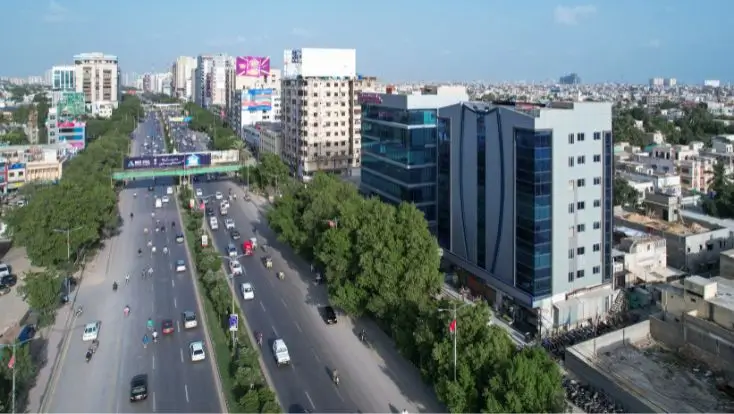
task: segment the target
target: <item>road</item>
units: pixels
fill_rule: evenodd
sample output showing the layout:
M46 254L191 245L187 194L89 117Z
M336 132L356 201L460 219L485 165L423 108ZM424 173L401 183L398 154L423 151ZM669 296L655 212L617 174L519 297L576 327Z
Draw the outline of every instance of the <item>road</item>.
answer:
M194 364L190 362L188 347L190 342L204 340L203 326L187 331L182 331L181 313L186 310L196 311L197 307L192 278L189 272L175 273L173 263L178 259L186 260L185 245L176 244L174 232L170 230L171 222L176 222L176 229L181 228L174 200L155 212L157 217L170 228L166 232L144 235L144 227L152 228L153 195L162 196L168 184L161 180L151 193L147 188L153 181L138 180L136 188L129 188L120 193L120 210L125 223L118 236L108 241L100 259L101 265L87 273L77 296L77 303L84 306L84 314L75 320L52 389L48 409L52 412L222 412L215 386L215 378L211 363L214 354L208 354L208 361ZM174 320L176 332L143 349L142 342L148 318L152 318L160 330L160 322L166 318ZM88 344L81 341L84 324L95 320L101 321L99 350L88 364L83 361ZM130 379L136 374L149 374L149 396L146 402L129 403ZM146 135L157 136L159 127L155 119L148 119L136 132L133 152L140 155ZM154 269L153 277L143 280L140 273L151 265ZM145 244L150 237L159 252L152 254ZM122 313L125 305L130 305L131 313L126 319ZM112 283L116 279L120 284L119 291L113 292ZM132 276L129 285L125 286L124 277L128 273ZM162 255L163 246L168 246L169 255ZM143 249L142 258L138 258L137 251ZM128 217L132 211L135 218Z

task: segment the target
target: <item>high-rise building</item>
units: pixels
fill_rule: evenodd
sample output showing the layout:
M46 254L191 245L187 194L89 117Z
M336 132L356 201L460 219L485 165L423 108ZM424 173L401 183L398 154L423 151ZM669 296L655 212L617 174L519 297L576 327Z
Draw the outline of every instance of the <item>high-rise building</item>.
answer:
M226 55L223 54L213 55L212 61L212 65L210 79L210 92L211 100L210 105L217 106L224 108L227 102L227 93L226 82L227 72L231 65L231 59Z
M193 101L198 105L202 107L208 107L211 101L210 82L211 73L213 62L213 57L210 55L199 55L197 58L197 62L194 75L193 86Z
M384 201L396 204L403 202L414 203L418 209L422 211L431 229L435 232L437 211L437 166L436 149L438 144L436 132L436 121L439 114L439 108L450 106L469 99L466 87L460 86L425 87L420 93L408 94L385 94L362 92L358 97L362 112L361 133L361 173L360 192L369 195L377 195Z
M360 145L361 111L357 97L365 83L356 76L356 51L352 49L297 49L285 51L284 58L282 97L283 140L282 145L283 159L299 177L306 178L318 170L342 172L360 165Z
M438 143L437 150L437 237L446 257L482 280L487 295L497 308L514 309L514 317L547 329L577 322L607 314L615 298L612 282L612 179L612 103L551 103L546 106L513 104L502 105L473 102L465 102L440 109L437 124Z
M84 93L86 103L94 107L103 104L111 104L115 109L120 99L121 90L120 85L121 77L117 57L100 53L85 53L74 56L76 91Z
M581 79L576 73L572 73L565 76L560 77L559 82L562 85L576 85L581 84Z
M649 81L649 86L654 87L659 87L664 86L665 82L665 79L660 77L655 77L657 78L651 78Z
M51 91L52 105L56 106L62 98L64 93L76 91L76 70L75 66L53 66L51 70Z
M151 74L149 73L143 74L142 87L143 92L148 93L154 92L153 91L153 78Z
M172 66L171 72L172 74L172 95L183 99L191 99L191 92L193 88L193 78L197 63L196 58L185 56L179 56Z
M229 123L239 136L243 137L243 127L262 122L278 122L281 118L281 70L270 68L270 57L236 56L235 64L230 66L227 71L226 82L227 97L226 104L226 111Z
M667 87L672 87L676 86L677 82L678 81L674 78L667 78L665 79L664 80L664 86Z

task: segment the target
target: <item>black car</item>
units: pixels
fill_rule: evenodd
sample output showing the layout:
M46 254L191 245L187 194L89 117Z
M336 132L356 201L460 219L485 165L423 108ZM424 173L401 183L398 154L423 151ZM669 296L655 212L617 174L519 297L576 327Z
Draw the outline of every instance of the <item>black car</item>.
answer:
M148 191L155 191L155 187L153 186L149 186L148 189Z
M233 240L239 240L241 237L241 235L239 231L235 229L233 229L230 231L230 235Z
M133 377L130 384L130 401L132 402L139 401L147 399L148 395L148 378L146 374L141 374Z
M17 277L14 275L7 275L0 278L0 284L5 285L11 287L15 286L17 282Z
M215 215L214 211L211 207L207 207L206 210L206 215L210 217L214 216Z
M335 324L338 322L337 318L336 313L332 306L326 306L324 309L324 318L327 324Z

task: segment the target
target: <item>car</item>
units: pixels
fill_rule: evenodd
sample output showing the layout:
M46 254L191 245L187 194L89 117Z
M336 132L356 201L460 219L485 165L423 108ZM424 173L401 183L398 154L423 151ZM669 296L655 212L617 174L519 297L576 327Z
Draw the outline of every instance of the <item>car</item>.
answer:
M233 229L230 231L230 235L233 240L239 240L241 237L241 235L239 231L235 229Z
M221 200L223 198L223 194L221 192L217 191L215 194L215 198L218 200Z
M201 188L197 188L195 191L195 195L198 197L202 197L203 196L203 192Z
M0 284L5 285L11 287L15 286L17 283L17 277L14 275L9 274L4 276L0 277Z
M165 335L171 334L175 332L175 330L173 322L171 319L164 319L161 324L161 332Z
M184 324L184 329L192 329L197 327L198 326L198 322L195 313L191 311L184 311L182 315L182 317Z
M211 207L207 207L205 211L207 216L212 217L215 215L214 211Z
M148 191L155 191L155 190L154 186L149 186L148 189Z
M327 324L336 324L338 321L336 313L332 306L326 306L324 309L324 318Z
M224 220L225 224L225 228L228 230L234 229L235 228L235 224L234 220L230 218L227 218Z
M130 401L132 402L139 401L147 399L148 395L148 378L146 374L141 374L133 377L130 384Z
M164 203L168 203L170 202L170 198L166 195L164 195L161 197L161 201Z
M169 186L169 188L168 186L166 192L168 195L172 195L174 191L173 192L173 187Z
M282 339L276 339L273 343L273 352L276 362L278 366L290 364L291 360L290 358L288 349L285 343Z
M231 243L227 245L227 253L229 257L236 258L238 254L237 253L237 249L235 245Z
M190 356L192 362L202 361L206 359L206 356L204 350L204 346L202 341L196 341L189 344Z
M35 337L36 331L36 326L31 324L27 324L21 329L16 339L16 343L22 343L27 341Z
M0 263L0 277L2 277L9 276L11 273L10 268L7 264L3 263Z
M175 239L178 244L179 242L179 244L184 242L184 235L182 233L178 233L180 234L177 234Z
M240 263L236 260L230 260L230 270L233 275L241 275L243 272L243 270Z
M184 272L186 271L186 267L185 262L183 259L179 259L176 263L176 272Z
M98 335L100 327L100 321L95 321L86 324L83 331L82 340L86 342L86 341L90 341L98 339Z
M255 296L254 295L254 290L251 284L249 283L242 283L241 286L241 292L244 300L254 300Z

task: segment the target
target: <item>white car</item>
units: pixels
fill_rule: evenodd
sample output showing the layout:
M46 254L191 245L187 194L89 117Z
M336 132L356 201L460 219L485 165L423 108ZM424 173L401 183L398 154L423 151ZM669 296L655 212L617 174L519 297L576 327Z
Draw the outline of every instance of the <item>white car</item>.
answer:
M236 256L238 255L236 246L234 244L230 243L227 248L227 252L229 257L234 258L238 257Z
M168 188L167 186L167 193L168 195L172 195L173 193L173 187L169 186Z
M241 264L236 260L230 260L230 270L233 275L240 275L244 272L243 271Z
M0 277L3 277L8 276L12 273L10 273L10 269L8 265L3 263L0 263Z
M168 203L170 202L170 198L166 195L165 195L161 197L161 201L164 203Z
M190 357L192 362L202 361L206 359L206 356L204 350L204 346L202 341L191 342L189 347L190 349Z
M195 328L199 325L198 324L195 313L191 311L184 311L183 314L184 325L184 329L190 329Z
M228 230L234 229L235 228L235 224L234 220L230 218L227 218L223 221L225 221L225 228Z
M287 365L291 362L288 349L285 343L282 339L276 339L273 343L273 352L276 362L278 366Z
M92 341L97 339L100 326L100 321L94 321L96 322L91 322L85 325L84 330L82 337L82 341Z
M177 260L176 265L176 272L185 272L186 270L186 266L184 260Z
M241 286L241 292L244 300L252 300L255 298L254 293L253 286L249 283L242 283Z
M223 194L219 191L215 193L215 197L217 200L221 200L223 198Z
M202 197L203 196L203 192L201 188L197 188L195 191L195 195L198 197Z

